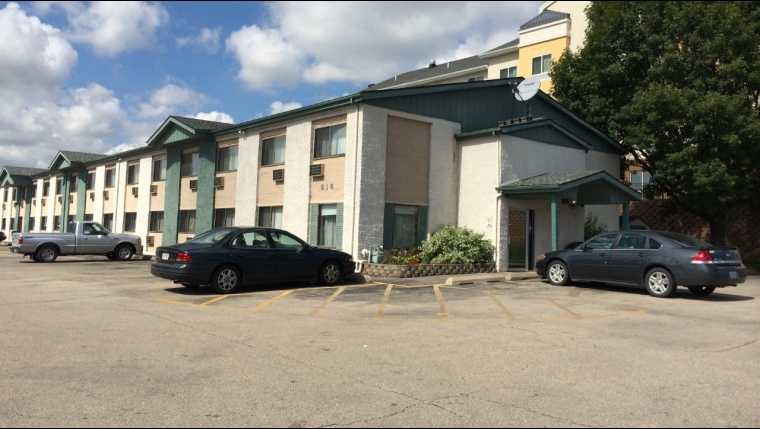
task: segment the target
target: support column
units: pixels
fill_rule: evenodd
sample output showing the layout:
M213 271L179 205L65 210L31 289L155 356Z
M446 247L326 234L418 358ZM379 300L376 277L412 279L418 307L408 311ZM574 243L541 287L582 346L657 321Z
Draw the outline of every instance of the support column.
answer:
M557 195L553 195L551 199L551 223L552 245L552 251L558 250L559 246L559 231L558 220L559 216L558 212L559 206L559 200Z
M629 207L630 204L631 203L627 202L622 204L622 230L630 230Z

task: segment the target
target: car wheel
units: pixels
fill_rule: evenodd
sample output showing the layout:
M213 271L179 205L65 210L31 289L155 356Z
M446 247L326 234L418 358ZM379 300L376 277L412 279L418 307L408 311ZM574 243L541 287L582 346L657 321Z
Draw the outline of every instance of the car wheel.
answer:
M715 291L716 287L712 286L692 286L688 287L689 291L695 295L700 296L705 296L710 294Z
M120 245L115 249L114 253L117 260L124 261L130 260L134 254L133 249L128 245Z
M242 282L242 276L239 270L235 267L230 265L220 267L214 271L211 280L211 286L214 291L220 294L227 294L235 292L238 290Z
M321 266L319 273L319 283L323 285L330 286L334 285L340 280L341 276L341 269L337 262L333 261L327 261Z
M558 260L555 260L550 263L547 268L547 278L552 285L561 286L567 284L569 280L569 275L566 264Z
M651 296L663 298L672 296L675 293L677 286L673 277L670 272L662 268L654 268L647 273L645 280L646 289Z
M48 263L53 262L57 259L58 255L58 250L53 246L46 246L37 251L37 259L42 262Z

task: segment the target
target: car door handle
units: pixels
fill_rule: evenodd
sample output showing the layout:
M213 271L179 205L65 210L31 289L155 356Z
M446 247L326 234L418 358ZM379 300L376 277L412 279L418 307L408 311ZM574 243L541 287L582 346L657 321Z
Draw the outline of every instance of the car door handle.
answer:
M605 253L600 253L599 255L600 257L607 256L607 254Z
M644 257L648 255L645 253L639 253L638 256L640 257Z

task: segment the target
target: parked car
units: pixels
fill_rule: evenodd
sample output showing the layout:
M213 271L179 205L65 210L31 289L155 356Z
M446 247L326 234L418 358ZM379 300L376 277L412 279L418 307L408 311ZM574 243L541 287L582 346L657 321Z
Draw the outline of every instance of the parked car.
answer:
M600 282L646 288L650 295L657 297L668 297L674 294L678 285L687 287L694 295L708 295L718 287L735 286L746 281L747 271L742 263L739 250L735 247L717 247L698 239L680 233L657 231L620 231L600 234L582 243L573 249L556 251L540 255L537 259L536 272L554 285L564 285L571 281Z
M355 264L351 255L338 250L311 246L289 232L277 229L257 227L225 227L209 231L181 244L158 247L156 251L156 260L151 266L151 273L155 276L173 281L190 288L209 284L216 293L225 294L236 292L243 284L268 283L296 280L317 281L324 285L334 285L343 277L354 272Z
M143 253L143 247L139 236L128 234L116 234L111 232L97 222L89 221L75 221L69 223L67 232L61 233L13 233L10 251L14 253L20 253L25 256L29 256L36 262L54 262L59 256L72 255L105 255L108 259L125 261L131 259L134 255Z

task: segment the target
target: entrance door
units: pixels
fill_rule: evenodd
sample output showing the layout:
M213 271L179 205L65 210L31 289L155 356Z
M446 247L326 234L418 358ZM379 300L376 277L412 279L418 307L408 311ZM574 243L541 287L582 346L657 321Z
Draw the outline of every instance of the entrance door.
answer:
M509 224L508 253L508 271L525 271L529 270L528 261L529 227L528 210L509 210L508 220Z

